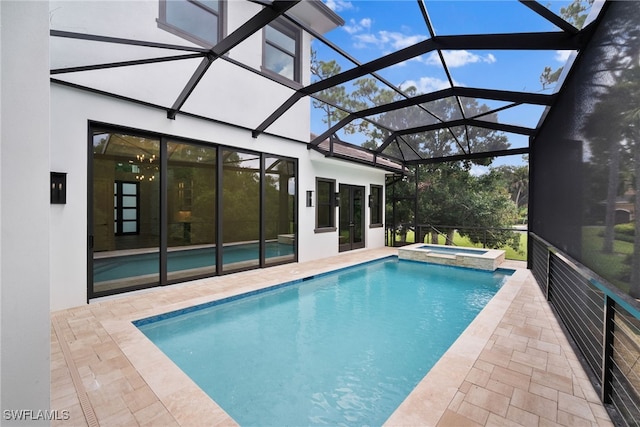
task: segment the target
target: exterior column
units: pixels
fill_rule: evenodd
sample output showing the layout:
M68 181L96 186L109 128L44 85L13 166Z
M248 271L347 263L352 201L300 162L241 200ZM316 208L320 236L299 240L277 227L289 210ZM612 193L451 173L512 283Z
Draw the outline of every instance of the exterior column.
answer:
M0 7L0 231L0 425L48 425L47 414L50 408L50 288L49 280L50 152L49 25L49 5L47 1L22 1L2 0Z

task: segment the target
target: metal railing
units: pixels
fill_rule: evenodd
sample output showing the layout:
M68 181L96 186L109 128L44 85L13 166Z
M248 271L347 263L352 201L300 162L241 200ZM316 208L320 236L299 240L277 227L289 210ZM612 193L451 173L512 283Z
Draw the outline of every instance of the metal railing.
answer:
M455 245L451 235L456 231L461 231L467 238L472 239L484 248L496 248L496 242L504 240L504 233L516 233L519 242L519 235L526 235L527 229L507 228L489 228L446 225L418 224L408 223L386 227L385 240L387 246L403 246L409 244L421 242L428 243L435 243L434 238L440 236L438 242L450 245ZM526 250L520 254L526 258Z
M640 313L638 302L612 286L576 261L565 255L535 234L529 233L531 244L530 266L534 277L582 356L581 361L587 371L594 386L616 425L629 426L640 426Z

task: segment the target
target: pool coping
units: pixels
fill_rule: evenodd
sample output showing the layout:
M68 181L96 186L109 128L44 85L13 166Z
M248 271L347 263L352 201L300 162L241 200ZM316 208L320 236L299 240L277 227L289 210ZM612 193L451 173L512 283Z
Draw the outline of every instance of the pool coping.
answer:
M250 289L240 287L231 292L187 300L167 306L156 307L117 319L105 320L101 322L105 330L110 334L134 367L178 422L189 424L192 419L206 419L215 425L237 425L236 421L208 395L135 326L135 322L144 323L146 319L190 310L195 306L216 304L217 301L232 300L242 296L300 283L310 277L316 277L359 265L394 257L396 255L383 255L367 261L359 262L281 283L266 284ZM500 320L521 286L526 272L513 269L514 273L508 278L501 288L418 385L392 414L386 423L391 425L408 424L435 425L446 409ZM415 411L416 404L420 406L420 411Z
M514 273L508 278L499 290L414 389L387 420L384 425L436 425L453 400L456 394L463 384L475 363L515 298L518 294L527 277L527 270L513 269Z
M92 426L91 417L105 425L162 425L167 426L238 425L235 421L133 325L132 321L324 273L398 254L395 248L360 249L318 261L295 263L209 278L94 300L88 305L52 312L52 408L69 411L74 424ZM494 297L387 421L386 425L497 425L514 421L526 425L537 419L548 419L562 425L575 425L576 414L598 426L612 426L607 414L533 277L522 262L507 261L500 266L515 271ZM517 383L523 372L535 373L524 385ZM548 354L548 364L538 369L540 352ZM55 422L53 426L67 426L66 422ZM523 340L529 344L524 354ZM552 411L542 403L553 405ZM496 381L503 385L495 390Z

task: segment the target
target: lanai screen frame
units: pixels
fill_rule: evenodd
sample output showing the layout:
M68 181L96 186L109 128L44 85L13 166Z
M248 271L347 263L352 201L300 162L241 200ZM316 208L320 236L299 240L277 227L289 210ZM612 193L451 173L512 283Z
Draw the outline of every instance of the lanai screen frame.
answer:
M522 4L560 29L560 31L527 33L473 34L442 36L436 35L424 0L416 0L430 35L426 40L365 63L361 63L309 26L287 13L301 1L278 1L249 0L263 7L261 11L210 48L168 44L55 30L51 30L51 36L162 49L172 52L180 51L184 54L118 62L52 69L50 78L53 83L70 86L164 110L170 120L180 114L195 116L181 109L214 61L223 60L294 90L293 94L256 127L250 130L254 139L267 132L270 126L299 100L307 96L317 99L318 92L334 87L359 77L372 76L399 95L400 100L359 111L345 111L346 117L310 141L299 141L327 156L366 164L395 172L401 171L408 165L527 154L529 147L512 148L493 151L473 152L467 142L456 139L460 152L452 156L438 157L425 157L418 153L412 159L383 152L392 144L408 147L401 136L444 129L459 127L466 129L471 126L523 135L534 139L543 121L543 117L535 128L488 122L465 114L460 101L463 96L508 102L506 106L488 111L484 115L520 105L538 105L551 109L558 94L544 94L456 86L452 79L443 50L566 50L579 51L587 44L598 20L579 30L537 1L519 0ZM282 17L354 64L353 68L317 82L298 88L295 83L282 82L230 58L226 54L232 49L276 19ZM201 58L200 64L171 105L158 105L62 80L54 76L86 71L184 60ZM419 104L449 98L454 98L460 107L461 118L454 120L439 120L432 124L401 129L386 129L390 135L374 150L362 148L336 139L336 132L356 119L364 120L385 130L385 126L375 122L370 116L409 107L425 108ZM400 88L392 84L377 73L382 69L430 52L438 54L450 85L447 89L410 97ZM335 151L333 141L368 154L369 158L357 157ZM214 117L196 117L208 121L221 122ZM327 147L320 147L327 140L331 141ZM388 160L381 163L379 157Z

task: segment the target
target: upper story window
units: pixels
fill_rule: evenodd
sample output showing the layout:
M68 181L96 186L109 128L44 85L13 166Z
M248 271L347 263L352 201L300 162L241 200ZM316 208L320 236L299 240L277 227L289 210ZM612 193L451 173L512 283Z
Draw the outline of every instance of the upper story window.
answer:
M210 46L214 46L222 37L224 0L160 0L160 10L158 22L159 26L164 29L186 39L201 45Z
M301 33L299 29L289 24L282 19L277 19L265 27L264 34L263 70L297 82L301 82L300 73L300 43Z

